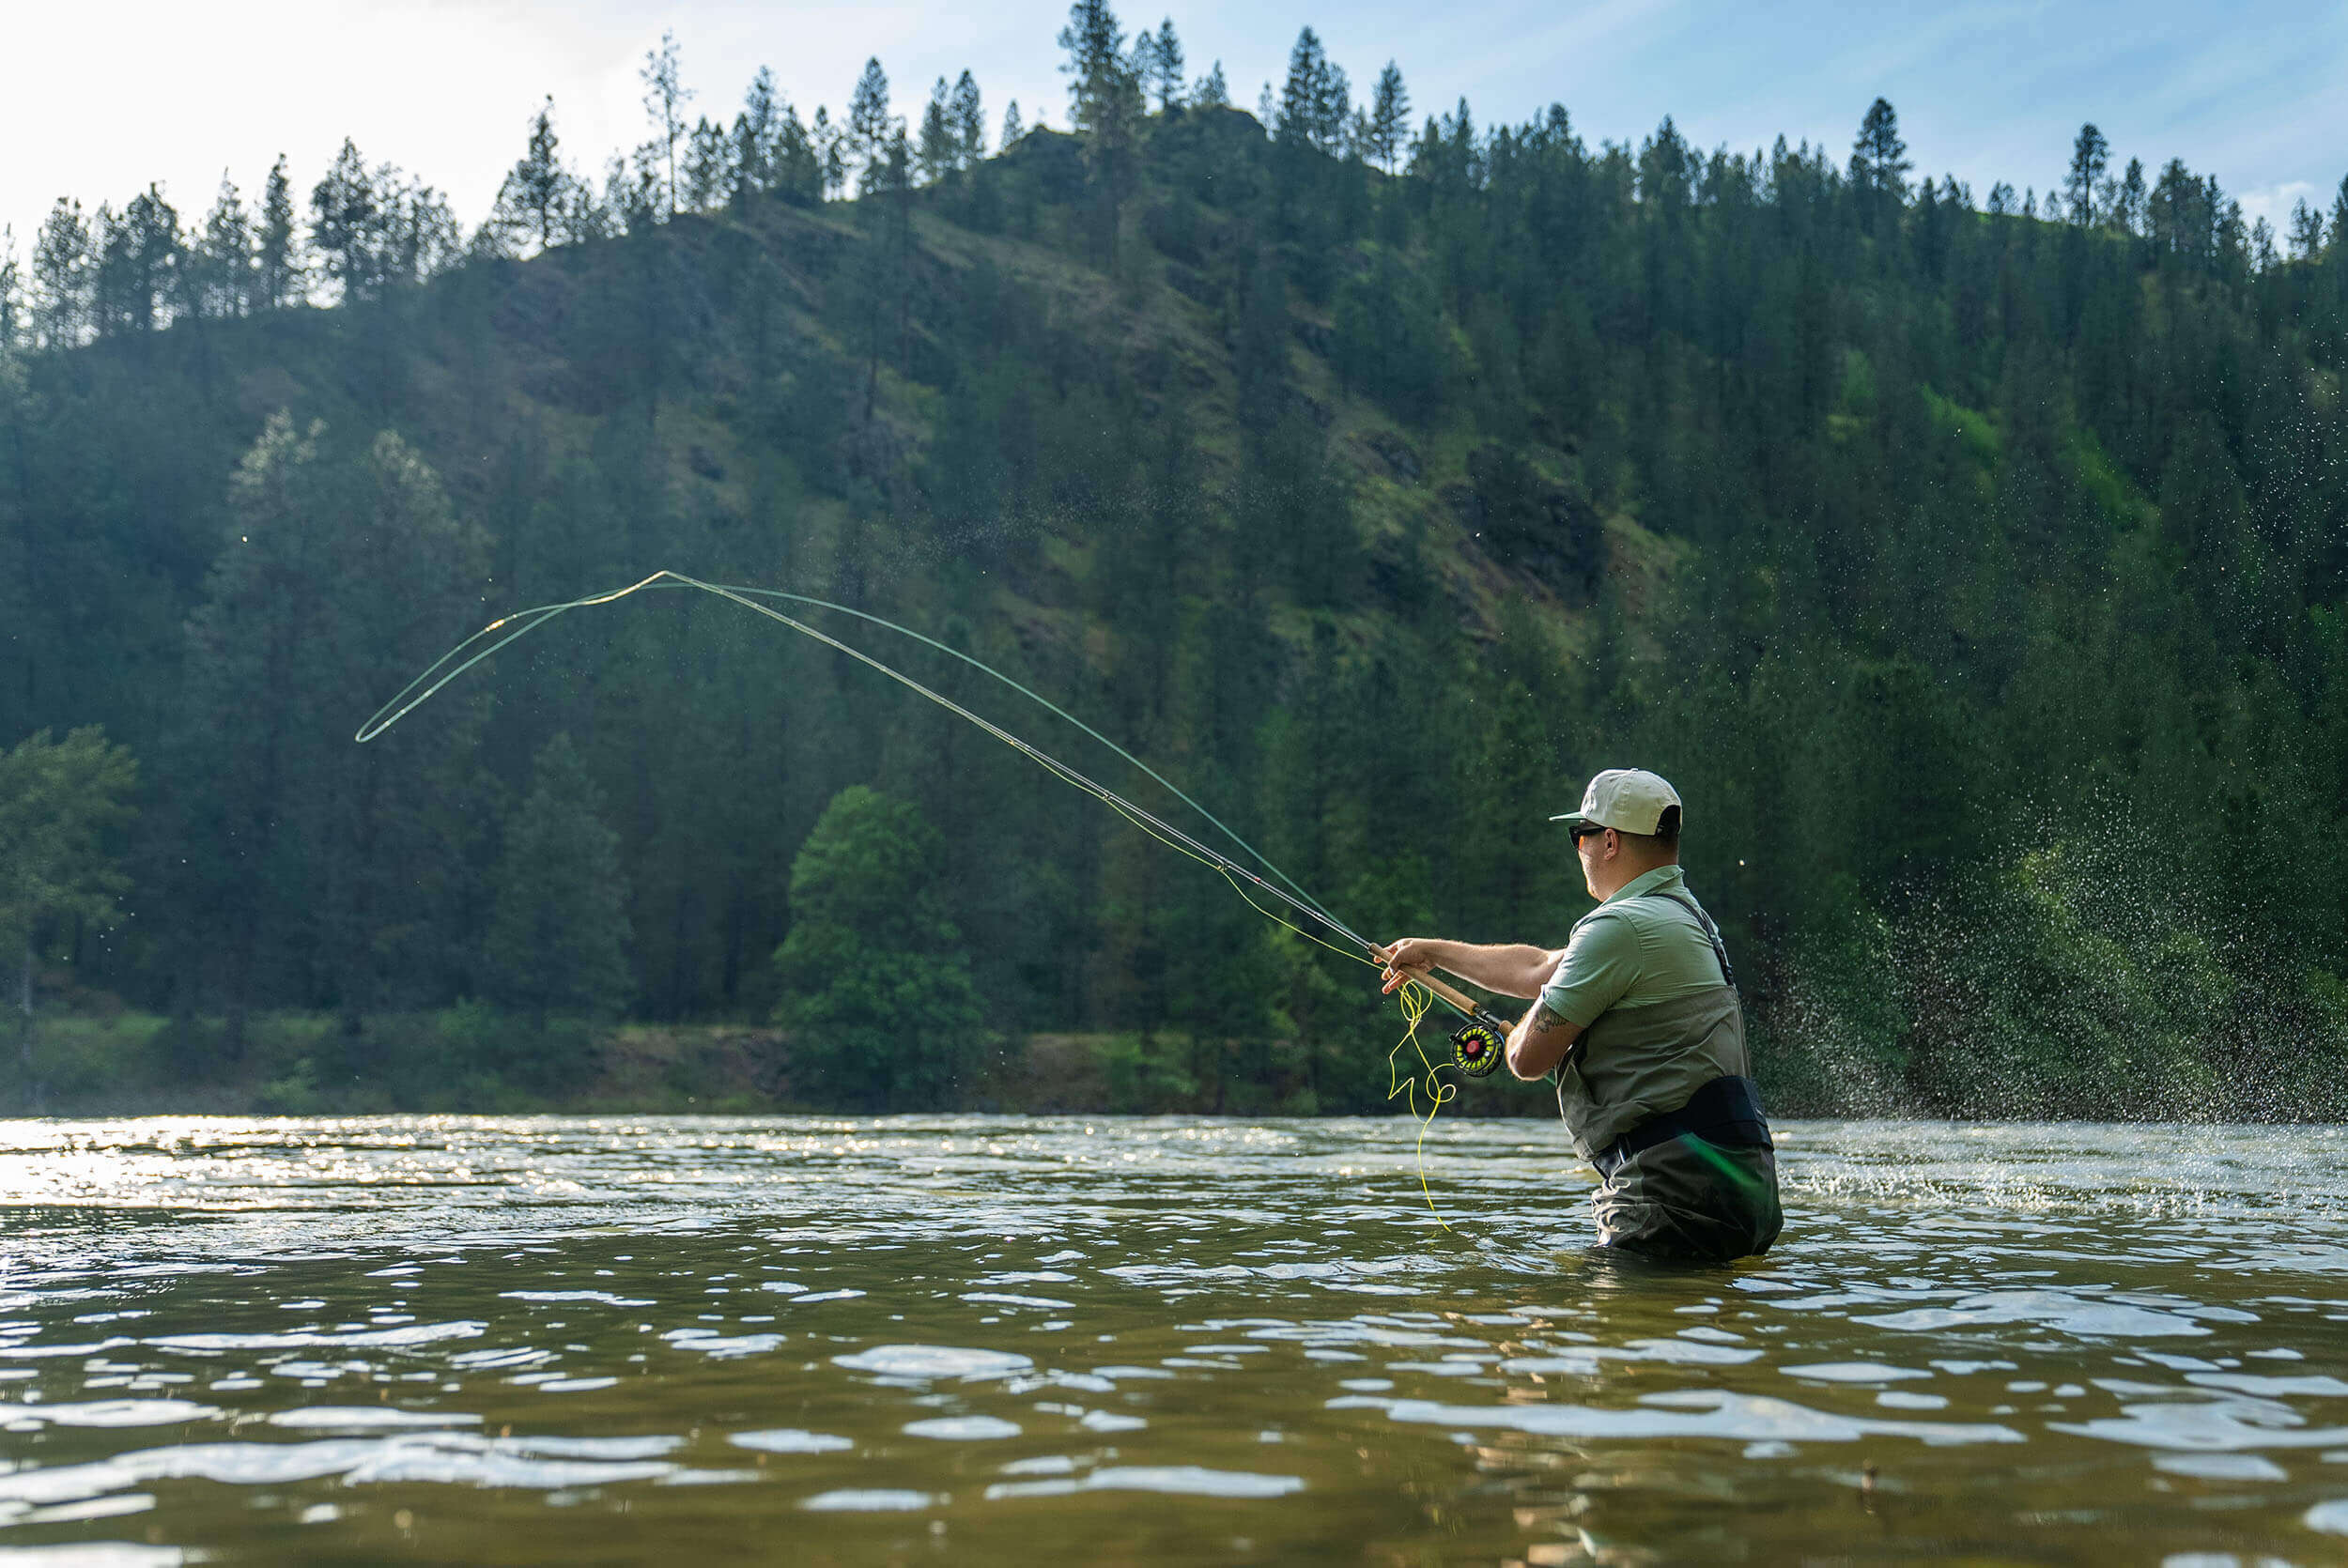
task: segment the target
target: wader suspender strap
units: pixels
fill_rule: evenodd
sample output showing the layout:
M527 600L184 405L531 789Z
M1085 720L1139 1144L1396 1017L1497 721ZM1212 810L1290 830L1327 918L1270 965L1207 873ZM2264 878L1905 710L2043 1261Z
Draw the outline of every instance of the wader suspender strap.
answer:
M1736 986L1734 973L1721 934L1709 915L1690 899L1679 894L1658 890L1649 895L1665 899L1684 908L1695 917L1714 950L1725 981L1733 990Z
M1726 982L1733 991L1736 987L1734 973L1722 939L1708 915L1690 899L1681 895L1659 890L1648 895L1665 899L1685 909L1695 917L1710 943ZM1584 1039L1578 1037L1559 1064L1544 1076L1552 1083L1558 1083L1566 1067L1573 1064L1583 1053Z

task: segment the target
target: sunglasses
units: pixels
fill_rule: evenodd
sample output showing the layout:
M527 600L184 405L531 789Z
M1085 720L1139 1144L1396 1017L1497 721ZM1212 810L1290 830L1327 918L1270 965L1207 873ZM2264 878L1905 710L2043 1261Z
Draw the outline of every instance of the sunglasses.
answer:
M1607 829L1601 825L1583 823L1575 825L1569 829L1569 835L1572 840L1577 846L1583 838L1605 832Z

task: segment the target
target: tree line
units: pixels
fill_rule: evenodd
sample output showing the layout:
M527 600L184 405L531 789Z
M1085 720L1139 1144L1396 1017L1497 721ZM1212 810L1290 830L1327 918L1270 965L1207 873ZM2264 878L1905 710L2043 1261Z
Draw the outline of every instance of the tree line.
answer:
M573 1019L775 1021L778 1080L803 1100L883 1107L953 1102L1035 1032L1093 1032L1131 1104L1376 1111L1393 1029L1367 984L1113 816L1077 808L981 733L726 606L680 599L567 617L364 748L356 722L474 623L673 566L708 579L784 586L913 624L1035 686L1160 766L1361 928L1556 941L1581 905L1570 858L1542 830L1591 770L1632 760L1673 776L1690 801L1691 879L1731 932L1770 1088L1787 1107L2073 1114L2289 1114L2312 1107L2348 1039L2348 633L2337 376L2348 349L2348 197L2278 238L2182 163L2122 165L2092 125L2047 192L1919 178L1888 101L1867 108L1850 148L1696 149L1668 119L1638 143L1585 143L1564 108L1486 129L1464 104L1418 121L1391 63L1363 104L1309 28L1253 115L1232 109L1220 69L1190 84L1171 23L1134 35L1089 0L1063 30L1069 131L1007 125L989 153L975 83L939 84L908 126L873 62L841 123L798 120L763 74L730 127L687 113L672 39L644 63L653 135L589 194L542 113L484 229L465 238L409 177L338 159L296 237L290 185L271 180L289 292L215 313L116 292L64 331L40 277L6 348L0 737L103 728L144 762L120 847L133 920L56 909L22 924L63 997L78 983L165 1016L156 1069L193 1081L243 1071L271 1009L332 1015L314 1072L419 1103L471 1076L556 1090L592 1068ZM965 701L977 677L909 650L917 673ZM2297 877L2243 876L2243 857L2287 844ZM386 1054L386 1019L451 1019Z

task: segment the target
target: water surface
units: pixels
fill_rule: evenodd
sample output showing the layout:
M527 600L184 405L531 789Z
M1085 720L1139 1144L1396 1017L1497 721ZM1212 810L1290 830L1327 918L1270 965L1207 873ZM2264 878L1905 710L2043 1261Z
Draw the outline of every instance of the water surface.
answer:
M0 1560L86 1564L718 1561L1585 1562L2330 1562L2348 1558L2348 1151L2339 1130L1792 1123L1780 1133L1789 1228L1772 1256L1724 1269L1657 1270L1589 1256L1588 1185L1553 1124L1444 1118L1425 1161L1445 1229L1422 1201L1407 1122L889 1118L224 1120L0 1123Z

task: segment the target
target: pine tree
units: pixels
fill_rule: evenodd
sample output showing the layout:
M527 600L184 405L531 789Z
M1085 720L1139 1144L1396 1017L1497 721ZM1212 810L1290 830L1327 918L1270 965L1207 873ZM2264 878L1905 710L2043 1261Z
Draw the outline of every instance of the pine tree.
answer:
M1378 78L1367 120L1367 152L1391 175L1395 160L1408 131L1411 105L1404 80L1395 61L1389 60Z
M888 1111L943 1106L978 1063L982 1018L966 950L945 902L944 839L914 806L858 784L842 792L826 807L793 863L790 880L791 928L773 962L783 993L775 1020L793 1030L794 1086L819 1088L829 1099Z
M1221 109L1230 107L1231 102L1227 82L1220 60L1216 59L1209 74L1197 85L1192 94L1192 101L1195 106L1204 109Z
M736 116L732 132L732 203L739 211L753 193L780 190L784 115L790 112L780 98L771 70L762 65L747 89L743 107Z
M240 461L230 486L229 530L192 617L173 767L187 782L172 797L188 852L175 869L175 896L207 915L178 959L185 974L214 979L224 990L233 1038L240 1038L245 1008L269 995L342 1008L348 1022L391 989L405 992L437 971L458 927L439 899L455 861L432 806L444 790L470 788L464 763L477 737L478 698L395 746L352 746L343 715L367 711L434 653L445 632L479 604L486 572L481 536L454 516L439 479L413 451L387 433L355 455L337 456L321 423L301 429L280 412Z
M974 168L985 156L985 128L980 90L970 71L965 69L960 74L953 88L949 108L949 124L953 144L956 166L965 169Z
M12 226L0 225L0 363L11 360L22 348L27 330L21 270Z
M1319 145L1321 150L1333 156L1346 156L1356 151L1349 146L1349 135L1354 117L1349 77L1343 69L1332 61L1325 61L1317 80L1315 127Z
M276 309L295 303L301 296L303 268L298 248L299 235L286 157L281 153L273 164L267 181L255 249L256 285L259 304L266 309Z
M1130 71L1143 90L1143 113L1147 113L1148 92L1155 79L1157 44L1155 32L1146 27L1136 30L1127 63Z
M2289 238L2290 254L2294 260L2309 262L2319 259L2323 252L2324 238L2324 224L2321 215L2301 197L2294 205L2291 217Z
M1092 130L1095 122L1120 114L1133 76L1123 54L1123 33L1105 0L1076 0L1057 41L1067 56L1059 69L1070 77L1071 122L1079 131Z
M734 185L733 147L724 131L702 115L687 139L686 158L686 200L691 210L707 211L717 208Z
M187 284L187 309L197 315L223 318L242 315L254 304L254 260L251 224L238 190L224 171L219 190L195 248Z
M696 95L682 84L679 49L672 31L665 29L657 51L648 50L639 72L643 88L643 103L655 133L648 146L657 149L662 181L661 190L667 217L673 219L678 209L679 178L678 149L687 133L683 116L685 105Z
M1013 99L1008 101L1002 127L999 145L1002 149L1007 151L1026 134L1017 100Z
M2237 282L2248 272L2249 262L2249 233L2239 199L2227 199L2220 209L2217 182L2213 176L2208 181L2211 208L2223 211L2216 232L2217 259L2221 275Z
M1896 113L1888 100L1878 96L1869 107L1854 143L1848 175L1860 202L1864 223L1871 230L1879 208L1903 203L1908 194L1905 177L1911 167L1904 142L1899 136Z
M2141 236L2145 231L2147 191L2141 160L2131 158L2115 192L2110 217L2114 225L2124 233Z
M1274 140L1290 146L1326 148L1323 119L1330 67L1316 33L1308 26L1302 29L1291 50L1287 78L1282 90L1273 130Z
M2064 185L2069 222L2086 228L2110 217L2109 207L2099 209L2096 200L2109 161L2109 142L2092 122L2083 125L2076 138L2072 161Z
M383 242L386 279L407 284L420 284L440 274L462 254L462 232L443 193L419 180L403 180L395 168L388 166L377 171L386 195Z
M332 731L308 740L300 806L319 881L305 899L304 916L320 942L314 973L354 1038L362 1017L385 1006L414 1006L420 991L457 961L468 825L437 803L478 789L479 738L487 713L484 695L473 696L397 746L339 744ZM445 628L476 615L487 576L487 545L479 530L458 515L438 473L415 448L387 430L357 449L326 458L303 525L321 532L312 562L321 574L320 636L301 651L301 680L317 713L365 711L431 655Z
M770 189L793 205L809 208L821 203L826 193L826 172L816 141L793 107L785 104L778 121L770 168Z
M2267 219L2261 215L2250 229L2249 243L2250 265L2253 273L2263 274L2279 266L2281 259L2277 248L2275 231Z
M385 216L373 172L368 170L354 143L347 137L327 173L313 189L311 243L319 255L325 275L350 300L367 299L379 290L385 275L382 238Z
M823 199L835 199L845 189L848 162L847 136L844 131L831 123L826 106L818 105L811 123L810 140L817 161L819 192Z
M934 185L959 167L959 145L950 121L950 88L942 74L935 83L933 92L923 109L915 158L919 182Z
M549 95L533 118L526 154L507 177L518 214L526 220L540 250L550 249L561 238L576 238L564 233L564 223L574 198L575 180L561 161L559 137L552 124L553 101Z
M44 222L33 249L31 319L36 346L52 350L79 346L90 329L92 311L93 259L90 229L77 202L60 197Z
M101 337L125 332L143 334L156 330L175 292L182 255L178 213L162 195L159 187L151 186L130 201L118 218L101 206L97 236L98 263L93 292L96 324Z
M1118 238L1123 205L1135 177L1135 139L1144 109L1141 83L1123 53L1123 35L1105 0L1077 0L1057 40L1068 55L1060 69L1071 77L1072 124L1085 138L1085 157L1093 206L1094 250L1113 276L1118 270Z
M1151 58L1151 73L1149 85L1157 96L1159 110L1163 113L1183 106L1184 75L1184 54L1173 23L1167 17L1163 21L1155 37Z
M896 122L889 111L889 83L876 57L871 57L853 90L844 141L846 154L859 165L858 192L870 194L886 180L886 155Z
M198 975L217 985L227 1013L228 1049L240 1050L247 1009L281 984L288 938L278 915L308 901L296 821L319 737L332 732L309 677L316 669L308 654L324 641L329 573L318 517L329 510L317 463L322 424L301 430L281 411L242 458L231 482L231 532L207 577L204 600L187 623L189 645L174 767L200 786L181 791L175 802L189 852L180 862L174 896L202 915L180 964L191 984Z
M533 758L531 789L506 827L504 846L492 877L494 905L486 944L491 998L528 1014L541 1031L551 1015L611 1016L624 1007L634 990L627 962L629 882L622 866L619 837L606 824L603 797L567 734L557 734Z

